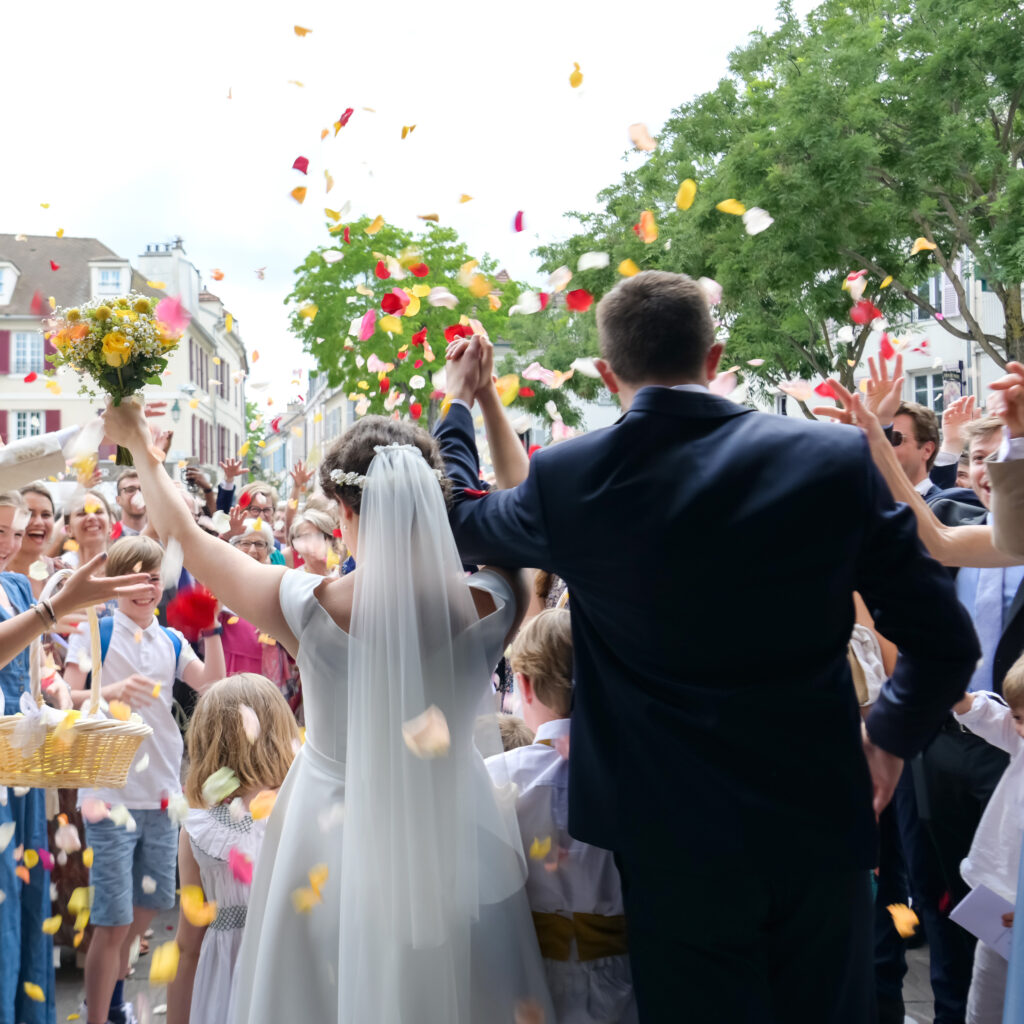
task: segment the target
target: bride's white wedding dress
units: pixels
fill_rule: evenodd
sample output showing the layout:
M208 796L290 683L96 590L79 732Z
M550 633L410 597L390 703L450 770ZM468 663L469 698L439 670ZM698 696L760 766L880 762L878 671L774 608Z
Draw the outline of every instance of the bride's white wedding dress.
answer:
M282 611L298 640L307 736L279 793L254 873L245 932L236 971L230 1020L234 1024L503 1024L511 1024L531 1001L554 1024L524 884L526 872L512 805L494 786L472 741L476 710L491 688L488 668L497 662L516 611L508 583L497 573L482 571L469 584L492 594L497 610L435 643L437 610L461 589L470 596L464 580L455 581L449 564L447 578L418 596L377 577L355 590L352 635L340 630L314 594L322 578L288 570L279 588ZM442 708L452 736L450 754L430 760L413 756L400 734L400 724L424 710L423 702ZM387 462L402 489L412 481L441 495L421 456L388 451ZM410 562L413 580L429 571L415 529L396 555ZM365 497L360 534L360 574L376 563L367 535L367 501ZM390 549L396 546L391 523L376 524ZM449 563L455 549L449 532L440 544ZM358 607L373 615L372 626L359 627ZM419 505L419 527L436 529ZM366 650L354 653L355 636L367 637ZM350 672L357 672L362 683L350 692ZM417 623L424 635L409 642Z

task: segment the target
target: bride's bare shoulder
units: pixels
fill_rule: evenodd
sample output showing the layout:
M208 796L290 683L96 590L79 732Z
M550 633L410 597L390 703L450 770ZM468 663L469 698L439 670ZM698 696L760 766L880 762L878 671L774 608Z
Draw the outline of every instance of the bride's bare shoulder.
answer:
M348 631L351 623L352 603L354 588L354 572L338 578L326 578L316 587L314 592L317 599L327 613L342 630Z

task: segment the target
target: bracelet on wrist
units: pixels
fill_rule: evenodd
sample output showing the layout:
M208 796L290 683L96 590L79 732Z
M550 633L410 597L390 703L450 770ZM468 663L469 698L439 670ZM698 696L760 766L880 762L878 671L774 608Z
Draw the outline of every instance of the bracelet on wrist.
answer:
M201 632L199 636L203 639L207 639L213 637L221 637L223 634L223 625L219 625L215 627Z
M41 602L31 606L32 610L37 614L42 624L44 633L49 631L51 629L52 625L48 618L46 611Z

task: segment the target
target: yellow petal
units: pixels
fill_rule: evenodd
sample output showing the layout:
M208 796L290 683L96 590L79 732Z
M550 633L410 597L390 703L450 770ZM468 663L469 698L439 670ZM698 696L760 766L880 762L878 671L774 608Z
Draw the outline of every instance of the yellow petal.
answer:
M216 902L206 902L202 888L197 885L185 885L180 889L181 899L181 909L187 921L195 927L206 927L215 919L217 911Z
M401 321L398 317L391 315L387 315L380 318L378 322L378 327L383 330L394 334L395 333L399 334L403 333L403 326Z
M233 330L233 314L226 314L225 321L225 331L229 333ZM220 359L215 357L214 360L215 365L220 365Z
M716 204L716 209L724 213L739 216L746 212L746 208L744 204L735 199L730 198L722 201Z
M937 249L937 245L926 238L922 236L915 239L912 246L910 255L915 255L922 251L926 250L931 251Z
M316 317L318 310L317 304L313 303L308 303L299 309L300 316L306 319L311 320Z
M314 416L313 423L317 423L321 422L323 418L323 414L321 412L317 412Z
M162 684L158 683L155 683L151 692L152 699L156 699L160 694Z
M419 313L421 306L420 298L408 290L406 290L410 300L402 314L404 317L411 317L415 316Z
M123 722L127 722L131 714L131 708L129 704L118 700L111 700L108 705L110 713L113 718Z
M309 913L316 905L322 901L318 894L311 888L300 888L292 891L291 895L293 906L298 913Z
M262 790L252 798L249 809L251 815L254 820L259 820L268 817L272 811L277 798L277 791L269 790Z
M510 405L518 395L520 384L520 379L518 375L514 374L510 374L499 377L495 385L503 405L506 406Z
M237 458L242 459L248 454L250 447L250 441L245 441L239 448Z
M60 927L63 919L61 914L57 914L42 921L42 930L44 934L52 935L56 934Z
M94 856L93 847L86 847L81 854L83 864L87 868L91 868L93 863ZM70 906L69 904L69 909L73 909Z
M93 886L75 888L67 902L67 908L70 913L79 913L90 908L93 900ZM85 858L83 850L83 862Z
M324 214L336 223L340 222L341 216L340 211L336 211L329 208L324 208Z
M429 285L423 284L415 284L411 290L413 295L418 298L423 298L429 295L431 289Z
M886 907L892 917L894 925L899 935L904 938L911 936L915 931L919 922L917 916L914 911L904 904L894 904Z
M417 757L425 760L447 755L450 747L450 733L444 713L435 705L431 705L422 713L403 723L402 728L403 738L408 749Z
M328 194L334 186L334 180L329 171L325 169L324 171L326 186L325 190ZM326 130L324 130L324 135L326 135Z
M653 213L649 210L645 210L641 215L639 224L640 232L640 237L645 244L649 244L657 240L659 234Z
M583 83L583 76L581 72L579 63L574 62L574 71L569 75L569 80L571 88L577 88Z
M166 287L166 283L162 281L147 280L146 282L147 286L155 290L164 290Z
M469 283L469 290L474 297L481 298L489 293L491 286L487 278L481 274L474 274Z
M542 840L536 837L532 841L529 852L530 858L536 860L542 860L549 854L552 844L551 836L549 835Z
M639 273L639 268L633 260L627 258L620 263L618 267L619 274L626 277L630 277Z
M27 868L32 869L39 863L39 856L37 850L29 848L24 851L23 862Z
M431 213L424 215L417 215L419 219L426 221L436 222L435 223L439 222L439 215L435 213Z
M56 232L56 237L58 238L62 238L64 234L64 229L62 228L58 228Z
M696 182L692 179L688 178L681 183L677 192L676 199L676 207L682 210L688 210L693 204L697 191L697 187Z
M459 203L465 203L471 201L474 197L464 193L460 195Z
M172 940L159 946L152 952L149 979L150 985L166 985L173 981L177 973L180 955L180 951L176 942Z
M302 204L306 197L307 191L307 187L303 186L300 186L293 189L289 194L297 203Z
M320 897L329 875L329 870L327 864L319 863L309 870L308 875L312 890Z
M364 229L365 234L372 236L381 230L385 223L383 216L379 215Z
M890 286L894 279L892 275L887 275L883 280L880 285L880 289L884 289Z
M73 948L77 949L81 943L84 937L84 931L79 930L74 933L73 940ZM67 1020L80 1019L78 1014L68 1016Z
M416 124L409 126L403 126L401 132L401 137L403 140L410 134L415 130Z
M42 988L37 984L27 981L23 983L23 991L27 997L36 1002L45 1002L46 998Z
M232 625L236 624L239 620L239 616L232 616L228 618L227 623L228 625Z
M304 37L312 32L312 29L296 25L295 24L294 29L295 34L300 37Z

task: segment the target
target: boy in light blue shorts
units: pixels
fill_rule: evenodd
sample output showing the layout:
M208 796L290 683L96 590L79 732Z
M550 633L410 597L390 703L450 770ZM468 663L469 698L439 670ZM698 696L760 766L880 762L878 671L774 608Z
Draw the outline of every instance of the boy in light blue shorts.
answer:
M115 681L101 686L103 698L127 703L154 730L138 748L124 788L79 790L79 801L86 823L86 840L94 855L89 879L94 893L89 921L95 926L85 965L87 1024L135 1024L132 1006L123 999L123 983L128 971L131 945L149 926L157 912L175 905L178 828L166 812L170 801L179 796L183 742L172 712L172 688L176 678L201 692L226 675L219 628L207 636L205 665L178 631L161 626L154 616L162 594L160 568L163 552L156 542L142 535L119 540L108 550L107 575L142 571L150 574L150 592L118 598L118 609L111 619L103 620L102 678ZM77 706L88 696L80 659L88 655L88 638L75 635L69 646L65 676Z

